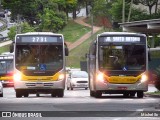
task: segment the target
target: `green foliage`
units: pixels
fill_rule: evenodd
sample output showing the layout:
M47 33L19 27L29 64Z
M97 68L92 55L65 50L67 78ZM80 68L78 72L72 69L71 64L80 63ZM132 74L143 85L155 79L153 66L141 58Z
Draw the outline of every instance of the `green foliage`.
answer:
M8 37L10 40L14 40L14 38L16 34L16 26L12 26L14 27L11 27L9 33L8 32Z
M27 20L29 21L27 22L31 22L35 20L36 18L37 11L36 2L35 0L34 1L32 0L26 0L28 1L24 0L3 0L2 3L3 1L4 8L8 8L10 9L12 13L11 15L12 19L15 19L13 20L17 19L17 16L18 14L22 16L20 17L23 18Z
M35 31L33 27L32 27L26 22L22 23L19 27L21 27L21 33L32 32L34 32ZM17 26L13 26L12 28L11 26L9 33L8 32L8 37L10 40L14 40L14 38L17 32Z
M111 3L107 2L107 4L105 4L106 2L106 0L96 0L94 3L93 11L92 11L94 15L101 16L107 16L108 15L108 11L111 7ZM106 8L107 8L107 9L106 10Z
M110 15L111 15L113 20L117 22L121 22L122 20L122 13L123 1L121 0L117 0L117 1L113 3L111 9L109 11ZM127 3L125 3L125 18L129 17L128 16L129 10L130 5Z
M66 24L67 24L67 20L65 14L61 12L62 13L58 12L55 12L52 10L46 8L44 11L44 12L41 16L40 14L41 22L40 27L40 31L48 31L57 32L62 29L63 29Z
M139 7L138 9L132 8L132 11L130 21L137 21L142 20L146 20L148 17L147 11L143 10L142 11Z

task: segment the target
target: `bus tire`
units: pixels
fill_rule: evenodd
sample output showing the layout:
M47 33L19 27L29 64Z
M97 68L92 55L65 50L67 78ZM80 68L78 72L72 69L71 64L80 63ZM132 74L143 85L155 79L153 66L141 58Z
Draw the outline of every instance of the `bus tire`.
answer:
M22 95L21 91L16 91L16 96L17 98L21 98L22 96Z
M24 92L24 97L28 97L29 95L30 94L26 92L25 94Z
M138 93L137 91L137 97L139 98L143 98L144 94L143 91L139 91Z
M67 90L69 90L69 87L67 87Z
M136 92L135 94L135 92L131 92L130 95L130 97L135 97Z
M38 93L35 94L37 95L35 96L40 97L40 94Z
M101 98L102 94L102 92L98 91L97 90L94 94L94 97L99 98Z
M56 97L56 96L55 92L52 92L51 95L52 97Z
M58 98L59 97L63 97L64 95L64 90L58 90L57 93Z
M3 97L3 92L1 95L0 93L0 97Z
M90 89L90 96L93 97L94 97L94 91L91 91Z
M129 97L129 93L125 93L123 94L124 98L128 98Z

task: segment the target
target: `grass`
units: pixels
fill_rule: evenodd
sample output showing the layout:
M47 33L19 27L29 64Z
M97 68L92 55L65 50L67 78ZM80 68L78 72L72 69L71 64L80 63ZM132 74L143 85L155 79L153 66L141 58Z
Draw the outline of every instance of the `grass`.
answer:
M152 58L160 58L160 51L151 51L150 53Z
M160 95L160 91L157 91L153 92L148 92L145 94L156 95Z
M65 41L73 43L74 42L84 35L85 34L89 32L90 30L91 32L91 28L83 26L79 24L74 22L73 20L69 20L67 25L63 30L63 31L58 32L64 35L64 37Z
M5 45L7 46L0 47L0 54L4 52L8 52L10 47L10 45Z
M66 58L67 60L66 59L67 63L68 68L69 67L80 68L80 61L86 61L86 57L85 56L87 52L88 54L90 43L93 42L91 41L95 39L97 34L102 32L105 30L102 30L98 32L92 36L93 39L90 38L88 39L80 45L75 48L74 49L70 51L69 56Z

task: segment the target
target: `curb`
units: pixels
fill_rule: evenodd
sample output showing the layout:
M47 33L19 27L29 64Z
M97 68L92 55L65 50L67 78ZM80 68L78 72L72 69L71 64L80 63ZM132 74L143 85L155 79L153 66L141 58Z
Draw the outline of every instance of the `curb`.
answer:
M147 97L160 98L160 95L154 95L147 93L145 93L146 98Z

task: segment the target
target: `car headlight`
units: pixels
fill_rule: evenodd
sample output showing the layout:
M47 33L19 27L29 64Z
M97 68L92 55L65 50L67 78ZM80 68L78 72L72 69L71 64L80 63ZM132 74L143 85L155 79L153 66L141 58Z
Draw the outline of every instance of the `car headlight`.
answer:
M20 81L22 77L21 73L20 72L16 72L15 74L14 72L13 79L15 81Z
M142 74L141 78L141 82L146 82L148 80L148 76L146 74Z

